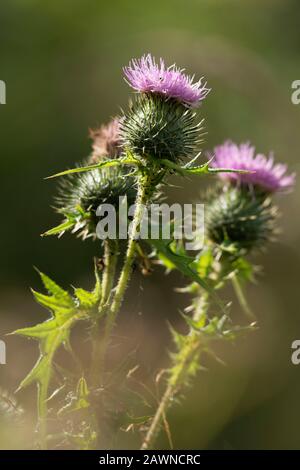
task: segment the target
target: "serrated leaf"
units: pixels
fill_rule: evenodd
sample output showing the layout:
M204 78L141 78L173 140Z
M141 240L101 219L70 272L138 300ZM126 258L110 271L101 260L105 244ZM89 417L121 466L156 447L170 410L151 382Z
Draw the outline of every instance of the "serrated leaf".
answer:
M95 300L95 296L93 292L86 291L85 289L79 288L75 288L74 291L75 295L79 301L81 306L89 308L94 306L97 300L97 297Z
M181 272L187 277L198 284L214 298L216 302L220 307L223 312L224 310L224 306L218 296L209 284L202 278L199 275L193 266L195 261L193 258L182 252L182 247L180 252L173 252L172 246L173 240L159 239L147 239L148 243L154 247L158 253L162 254L165 257Z
M74 291L75 295L79 302L79 305L83 308L91 309L97 305L99 303L101 295L101 288L100 277L99 277L97 269L95 269L95 273L96 281L95 287L93 291L88 291L84 289L80 288L75 288Z
M90 317L91 313L90 309L95 305L96 299L100 299L100 279L96 271L96 285L92 293L85 291L85 300L89 296L89 305L85 302L77 302L63 289L50 278L43 273L39 273L43 283L46 288L51 295L46 295L33 291L35 299L42 305L51 311L51 318L42 323L38 324L34 326L17 330L13 333L29 338L39 340L40 355L38 360L33 368L24 379L21 383L18 389L19 390L36 381L38 385L38 406L40 415L45 416L45 402L47 401L49 384L53 373L53 358L59 347L63 346L67 349L70 349L69 341L71 329L76 322ZM79 390L81 394L84 391L83 384L81 384Z
M85 317L84 312L76 312L71 309L68 313L56 311L56 316L45 322L29 328L20 329L15 331L14 334L16 334L39 340L40 342L40 356L36 364L32 370L20 384L19 389L28 385L35 381L42 383L45 379L49 380L51 375L53 358L55 353L60 346L68 342L71 328L76 321Z
M33 290L31 290L37 302L55 313L60 310L60 313L64 312L68 312L74 308L74 302L72 298L71 297L63 299L59 297L54 296L50 296L43 294L40 293L31 289Z
M69 301L71 298L67 291L62 288L55 282L49 277L45 274L38 270L37 271L40 276L44 286L50 295L51 294L55 296L55 297L60 299L69 303Z
M172 246L172 240L158 239L147 239L148 243L154 247L157 250L158 254L162 255L168 260L171 265L175 267L185 275L201 285L202 287L206 288L206 286L202 279L200 279L197 273L191 268L191 264L195 261L192 258L185 254L173 251Z

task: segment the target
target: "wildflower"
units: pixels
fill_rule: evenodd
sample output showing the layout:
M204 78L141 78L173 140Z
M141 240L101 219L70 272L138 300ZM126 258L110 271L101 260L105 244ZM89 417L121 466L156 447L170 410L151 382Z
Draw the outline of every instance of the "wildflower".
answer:
M224 179L235 181L245 184L251 185L267 193L271 193L290 188L294 185L295 174L286 175L287 169L287 165L279 163L275 164L272 155L268 157L262 154L255 154L255 148L248 143L238 145L230 141L228 141L223 144L214 148L214 153L215 157L212 162L212 166L226 168L251 171L251 173L237 174L239 173L220 173L219 176Z
M146 54L139 59L133 59L128 66L123 68L127 83L138 92L159 94L167 98L172 98L177 100L187 106L197 106L206 97L210 90L206 87L206 83L202 83L203 78L197 82L193 82L194 77L187 76L183 70L174 65L167 67L161 58L158 64L150 54Z
M139 92L134 102L120 124L123 147L143 158L150 159L151 157L161 159L168 159L174 162L182 158L192 156L199 152L200 134L202 122L197 120L196 115L192 108L196 107L207 95L210 90L200 81L196 82L176 66L166 67L162 58L158 64L149 53L140 59L133 59L128 66L124 68L125 78L131 87Z

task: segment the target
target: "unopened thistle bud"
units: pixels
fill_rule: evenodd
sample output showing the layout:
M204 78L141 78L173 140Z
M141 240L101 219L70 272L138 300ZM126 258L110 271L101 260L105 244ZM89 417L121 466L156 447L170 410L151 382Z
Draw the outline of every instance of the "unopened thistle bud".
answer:
M57 206L56 211L65 216L66 220L74 222L73 231L77 233L84 239L90 237L96 238L96 227L99 220L96 214L98 208L105 204L109 204L113 206L118 213L120 198L126 196L128 206L135 204L136 194L136 179L130 176L124 175L124 171L119 168L113 167L100 169L96 169L89 172L70 175L60 181L59 193L56 199Z
M273 205L269 197L261 197L241 187L236 187L228 185L216 191L208 197L208 201L205 207L206 233L209 239L215 243L224 247L230 247L235 249L238 254L246 253L255 248L263 248L266 242L271 239L275 231L275 222L277 210Z
M143 158L152 157L174 161L193 155L199 151L201 132L201 123L197 119L194 109L205 98L210 90L200 81L193 84L193 79L174 66L166 67L162 59L158 65L150 54L138 60L133 60L124 70L127 82L139 93L121 123L121 135L124 147Z

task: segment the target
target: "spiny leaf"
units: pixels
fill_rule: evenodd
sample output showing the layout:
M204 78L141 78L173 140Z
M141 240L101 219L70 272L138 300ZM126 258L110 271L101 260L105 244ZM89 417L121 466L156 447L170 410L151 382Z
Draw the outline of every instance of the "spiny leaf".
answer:
M70 219L65 221L59 225L50 229L42 234L41 236L48 236L60 234L64 233L66 231L71 229L75 226L76 222L75 220Z
M63 299L59 297L54 296L50 296L37 292L32 289L32 292L37 302L41 304L43 306L54 312L59 311L60 313L64 312L68 312L68 311L73 309L74 307L74 302L72 298L71 297Z
M19 334L17 335L25 336L31 338L41 339L47 337L49 334L53 329L53 319L51 319L44 322L31 327L24 328L14 331L14 334Z
M101 287L100 278L97 270L95 266L95 275L96 281L95 286L93 291L91 291L91 292L81 288L75 288L74 291L75 295L78 300L81 307L84 308L91 309L98 304L99 301L101 296Z
M229 173L234 173L241 174L250 173L254 173L253 171L224 168L212 168L208 166L208 163L205 164L198 167L191 168L187 170L187 174L208 174Z
M202 279L200 279L197 273L190 266L194 260L186 254L180 253L177 251L175 252L172 248L172 240L166 239L149 239L148 242L156 249L158 253L162 255L168 260L171 265L175 267L184 274L200 284L201 286L205 288Z
M48 291L51 295L46 295L33 291L35 297L38 302L45 307L50 310L52 314L51 318L42 323L38 324L34 326L17 330L13 333L19 335L38 340L40 349L40 356L37 362L33 368L21 383L19 389L23 388L33 382L37 382L47 399L47 392L49 383L53 370L53 358L58 348L63 344L68 350L70 333L72 326L78 321L88 318L91 314L90 310L100 298L100 279L96 271L96 285L94 291L91 293L82 290L81 295L85 292L85 298L89 296L89 304L82 302L79 297L77 302L63 289L59 286L51 279L43 273L39 273L44 284Z
M181 349L186 339L186 335L183 335L179 333L171 326L169 327L172 335L173 340L175 344L178 349Z
M49 294L51 294L60 299L69 302L70 296L67 291L66 291L62 288L55 282L49 277L45 274L38 270L37 271L40 276L43 283Z
M81 306L83 307L90 308L94 306L97 302L98 298L98 294L96 294L93 292L86 291L85 289L79 288L75 288L74 291L75 295L79 301Z
M52 363L54 355L58 348L63 344L68 342L71 328L76 321L85 317L84 313L82 312L75 314L75 312L71 310L68 315L64 314L62 319L53 318L43 323L30 328L26 328L17 330L13 333L19 335L26 336L30 338L39 339L40 343L40 356L35 366L27 376L20 384L19 389L23 388L35 381L39 382L41 384L44 382L48 382L52 373Z
M204 314L197 320L195 320L191 317L187 315L184 314L182 315L185 321L192 329L197 331L204 327L206 320L206 315Z
M244 170L239 170L224 168L212 168L209 166L212 160L212 159L199 166L192 167L186 166L188 165L181 166L171 161L166 159L162 159L161 164L181 175L199 175L204 174L227 173L253 173L252 171Z
M82 167L79 167L63 171L48 177L46 179L54 178L71 174L90 171L97 169L99 169L116 166L123 165L139 165L140 163L137 159L130 155L130 156L125 157L116 159L109 159L102 161L99 163Z
M196 270L193 267L194 259L181 251L182 252L174 252L172 248L172 240L158 239L148 239L148 243L150 243L157 251L165 257L181 272L187 277L192 280L198 284L214 298L220 307L223 311L225 310L223 304L215 292L212 288L204 279L200 277Z
M57 235L62 236L67 230L72 230L72 233L76 233L79 230L84 227L85 223L90 217L90 212L86 211L78 204L74 207L74 211L70 212L64 211L62 212L66 219L59 225L41 234L41 236L48 236Z

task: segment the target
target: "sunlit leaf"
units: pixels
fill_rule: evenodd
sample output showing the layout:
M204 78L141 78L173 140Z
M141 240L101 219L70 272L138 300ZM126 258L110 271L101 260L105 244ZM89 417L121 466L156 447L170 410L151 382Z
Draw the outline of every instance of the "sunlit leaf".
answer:
M197 271L200 277L204 279L208 277L212 269L212 265L214 260L212 249L208 248L206 248L206 249L202 251L193 265Z
M96 270L96 282L94 290L90 292L80 289L75 289L75 296L74 298L49 277L43 273L39 273L43 283L49 294L47 295L33 291L34 296L39 303L51 311L51 317L44 322L31 327L16 330L14 333L31 339L35 339L39 341L40 355L36 364L21 383L19 389L23 388L36 381L39 386L39 407L42 399L44 402L47 398L49 383L54 372L53 365L53 361L55 354L60 346L65 346L66 349L70 350L69 342L71 329L78 321L89 318L97 312L96 306L100 300L100 279ZM79 392L83 393L83 384L81 383Z
M182 248L180 248L180 251L174 251L174 245L172 240L158 239L147 239L149 244L157 250L158 256L163 255L169 262L173 266L177 269L188 278L193 281L200 285L204 290L208 292L211 296L217 303L224 312L224 306L218 296L213 289L198 273L195 269L193 265L195 261L192 257L182 252Z

